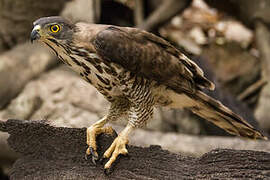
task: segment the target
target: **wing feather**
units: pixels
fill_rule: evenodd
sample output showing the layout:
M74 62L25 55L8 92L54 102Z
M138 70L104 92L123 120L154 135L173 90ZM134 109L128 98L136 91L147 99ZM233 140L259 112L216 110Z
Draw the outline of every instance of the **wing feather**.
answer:
M105 60L119 64L128 70L135 73L139 76L143 76L149 79L165 85L178 92L183 92L194 93L199 88L214 89L214 84L204 77L203 72L198 66L165 40L145 31L133 28L110 26L97 34L93 41L94 46L98 54Z

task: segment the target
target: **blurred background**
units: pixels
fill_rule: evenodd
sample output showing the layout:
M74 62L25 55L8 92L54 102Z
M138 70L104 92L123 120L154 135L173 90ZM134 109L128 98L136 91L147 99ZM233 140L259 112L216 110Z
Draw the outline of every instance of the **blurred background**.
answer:
M107 112L109 104L93 87L89 85L67 67L62 64L48 48L37 43L30 44L29 37L32 27L32 22L38 18L45 16L60 15L69 19L74 22L83 21L90 23L112 24L116 25L137 27L151 32L162 37L170 42L201 66L208 78L215 82L217 89L213 92L205 92L216 98L242 116L251 124L266 134L270 134L270 123L269 119L270 101L270 43L269 25L270 21L270 1L266 0L129 0L46 0L22 0L16 1L0 0L0 120L4 121L8 119L45 120L52 125L68 127L87 127L99 119ZM131 144L146 146L153 144L158 144L171 151L192 156L199 156L215 148L248 149L270 151L270 146L268 142L252 141L245 141L232 137L222 130L186 110L173 110L157 108L153 119L145 129L137 130L131 138ZM6 179L12 165L19 156L8 147L7 140L8 134L0 132L0 179ZM127 121L121 120L112 125L119 133Z

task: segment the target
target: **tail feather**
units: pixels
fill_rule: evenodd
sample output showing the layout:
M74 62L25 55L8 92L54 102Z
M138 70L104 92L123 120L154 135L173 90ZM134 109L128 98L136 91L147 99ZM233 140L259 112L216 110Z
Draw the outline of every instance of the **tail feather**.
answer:
M223 129L227 131L228 133L248 138L253 139L268 139L264 136L241 117L236 114L229 109L218 101L212 98L204 93L200 91L198 91L194 94L190 95L190 97L196 101L196 105L189 108L192 112L213 123Z

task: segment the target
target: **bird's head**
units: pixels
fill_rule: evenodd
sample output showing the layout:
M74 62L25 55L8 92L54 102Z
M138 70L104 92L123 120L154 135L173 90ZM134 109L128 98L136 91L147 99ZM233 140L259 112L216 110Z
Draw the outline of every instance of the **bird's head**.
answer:
M34 27L31 33L30 39L32 43L35 40L39 40L45 42L49 40L51 41L56 40L54 41L59 41L70 40L73 34L74 28L74 24L73 24L69 21L61 17L57 16L54 16L50 17L44 17L37 20L33 23Z

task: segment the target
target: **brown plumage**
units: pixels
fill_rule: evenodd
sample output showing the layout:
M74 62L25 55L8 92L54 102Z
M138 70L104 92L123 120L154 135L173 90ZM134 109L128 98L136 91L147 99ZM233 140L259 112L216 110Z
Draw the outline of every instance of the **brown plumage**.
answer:
M152 116L154 106L159 105L174 108L186 108L233 134L254 139L259 138L266 139L263 135L249 124L245 120L217 101L200 91L205 88L210 90L214 90L214 84L205 77L202 70L193 62L169 43L161 38L142 30L134 28L80 23L74 24L60 17L49 17L42 18L34 22L34 28L31 34L31 40L40 40L49 46L63 62L81 75L85 80L91 84L112 103L108 115L87 129L87 143L89 146L86 153L91 155L94 162L97 158L95 136L102 132L111 132L111 128L102 127L109 121L116 120L121 116L126 116L128 120L128 125L119 135L115 140L111 147L105 152L104 157L110 158L109 162L105 164L105 169L109 168L119 154L126 154L127 150L125 146L128 142L128 134L136 127L144 126Z
M128 28L111 26L97 34L93 42L98 54L103 58L109 61L119 64L128 70L146 78L157 81L158 83L163 84L180 93L184 91L191 93L195 91L198 87L210 89L214 89L214 84L204 77L202 71L199 67L166 41L148 32L133 28Z

